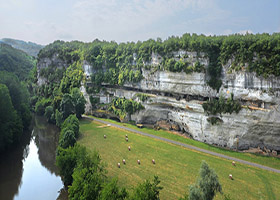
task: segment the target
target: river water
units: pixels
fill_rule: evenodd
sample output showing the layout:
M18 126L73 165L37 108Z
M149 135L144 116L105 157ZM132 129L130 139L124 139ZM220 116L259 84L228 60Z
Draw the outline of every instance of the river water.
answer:
M67 194L64 189L62 180L58 173L58 169L55 165L55 152L58 144L59 130L53 125L48 124L45 118L41 117L35 116L32 122L30 131L24 133L22 140L16 147L0 156L0 200L44 200L67 199Z

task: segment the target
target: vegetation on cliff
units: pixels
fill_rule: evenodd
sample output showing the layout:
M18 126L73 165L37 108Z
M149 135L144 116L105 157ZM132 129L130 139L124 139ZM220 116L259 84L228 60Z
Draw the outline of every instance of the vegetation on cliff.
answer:
M128 100L124 98L114 98L110 104L108 110L116 115L122 120L126 117L127 114L130 115L144 108L142 104L130 99L131 100Z
M202 105L205 112L209 115L215 115L224 113L228 113L230 114L234 112L238 113L241 109L241 105L239 101L238 100L234 100L233 96L235 95L231 94L231 97L226 100L222 94L219 98L219 99L212 98Z
M208 83L212 88L219 89L222 84L220 80L222 65L227 63L231 59L233 64L228 71L239 70L245 70L258 73L258 75L266 77L270 75L280 76L280 41L280 33L275 33L271 35L267 34L251 34L241 35L237 34L228 36L208 36L192 34L185 34L180 37L171 37L164 41L160 39L155 40L151 39L143 42L136 42L120 43L95 40L90 43L57 41L47 46L39 52L39 58L50 57L57 54L59 58L70 64L74 62L86 60L93 66L95 72L92 78L94 84L99 85L103 82L115 85L122 85L126 82L139 82L141 79L142 68L156 68L156 70L166 70L174 72L184 72L188 73L197 72L206 72L209 76ZM209 60L209 67L204 66L197 61L193 66L188 63L186 55L175 58L174 52L180 50L189 51L198 53L197 57L201 57L199 53L205 53ZM151 58L153 52L162 57L158 66L151 66Z

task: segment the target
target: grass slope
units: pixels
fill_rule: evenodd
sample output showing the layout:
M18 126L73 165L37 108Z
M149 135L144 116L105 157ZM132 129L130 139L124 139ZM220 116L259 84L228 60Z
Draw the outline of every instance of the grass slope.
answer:
M224 193L228 194L234 199L275 199L280 196L280 191L279 187L280 179L280 175L278 174L237 163L236 167L232 166L230 161L187 149L179 146L160 141L112 127L107 127L100 123L87 120L81 120L80 124L81 136L78 142L92 151L96 150L100 153L102 160L106 163L109 177L117 176L119 180L120 185L130 189L145 179L158 175L164 188L161 193L161 199L176 199L184 195L188 190L188 186L196 181L202 159L205 160L217 173L223 188ZM126 159L126 165L121 164L121 168L117 168L117 163L122 161L122 159ZM233 181L228 178L228 174L233 174L234 179ZM125 142L125 134L128 134L129 141ZM151 159L155 159L157 165L153 165ZM218 195L215 199L223 199L222 195ZM136 164L138 159L141 160L141 165ZM107 135L107 139L102 138L105 133ZM129 144L131 147L131 151L128 151Z
M216 147L202 142L196 141L195 140L183 137L180 135L173 134L169 131L161 130L156 130L148 128L142 128L141 131L147 133L170 139L176 141L187 144L192 145L197 147L215 152L229 156L252 162L259 164L277 169L280 169L280 159L278 158L248 153L237 152L221 148ZM97 118L99 119L120 125L128 127L133 129L140 130L134 125L128 124L114 121L114 120L107 119L101 118Z

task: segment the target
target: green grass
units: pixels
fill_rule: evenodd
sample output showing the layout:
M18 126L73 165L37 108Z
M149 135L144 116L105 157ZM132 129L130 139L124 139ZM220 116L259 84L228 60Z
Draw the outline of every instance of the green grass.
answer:
M102 124L95 121L81 120L80 125L81 135L77 143L84 145L91 151L97 150L100 154L102 159L106 164L106 168L108 171L108 177L118 177L120 186L124 186L130 190L140 182L146 179L152 179L154 175L158 175L164 188L160 193L161 199L177 199L186 193L190 184L194 183L197 177L200 166L202 160L205 160L217 173L223 188L223 192L230 195L232 199L275 199L280 196L280 191L279 187L280 179L280 174L274 173L238 163L235 168L229 160L224 159L191 150L175 145L112 127L107 127ZM234 180L230 180L228 177L229 174L233 174ZM125 134L128 134L129 141L125 142ZM126 159L126 166L121 163L122 159ZM215 199L223 199L222 195L218 195ZM150 160L155 159L156 163L154 166ZM138 159L141 160L141 165L136 164ZM119 161L121 164L121 168L116 167ZM106 139L102 138L104 134L108 135ZM131 151L128 151L128 146L131 146Z
M117 122L113 120L101 118L97 118L108 122L128 127L133 129L140 130L143 132L162 137L166 138L183 143L195 146L204 149L229 156L248 161L274 168L276 169L280 169L280 158L266 156L250 153L248 153L238 152L226 149L213 146L208 144L184 137L180 135L173 134L169 131L161 130L156 130L148 128L144 128L140 129L133 125L125 123Z

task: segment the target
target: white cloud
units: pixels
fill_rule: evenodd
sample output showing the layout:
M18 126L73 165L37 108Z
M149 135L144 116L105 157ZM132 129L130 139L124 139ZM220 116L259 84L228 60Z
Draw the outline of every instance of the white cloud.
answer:
M209 4L207 0L156 0L152 1L146 0L136 0L126 1L122 3L120 1L110 0L105 1L101 0L92 1L90 0L79 0L74 6L73 22L75 26L85 31L89 31L92 33L92 37L105 37L105 39L112 38L123 40L125 35L131 38L132 34L142 33L143 37L149 33L151 38L154 34L151 32L157 32L156 30L152 30L154 25L164 18L175 16L178 13L188 8L196 10L203 8ZM93 40L95 38L88 38L89 40ZM141 37L137 39L144 39Z

